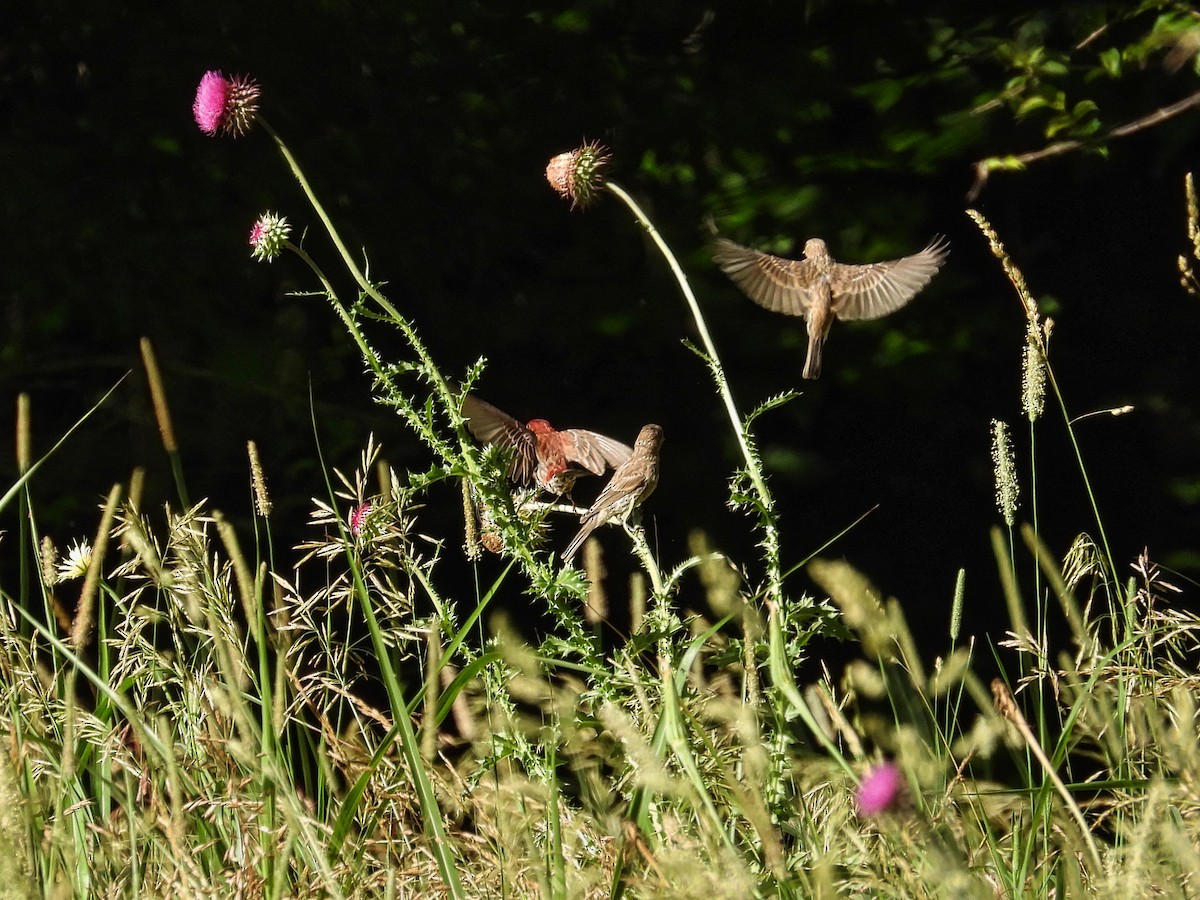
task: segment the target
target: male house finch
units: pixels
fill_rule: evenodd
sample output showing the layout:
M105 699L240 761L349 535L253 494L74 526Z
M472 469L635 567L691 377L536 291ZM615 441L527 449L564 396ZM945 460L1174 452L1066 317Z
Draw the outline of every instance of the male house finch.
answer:
M627 520L631 512L649 497L657 485L659 474L659 452L663 438L661 426L649 424L642 428L636 440L631 457L617 468L612 477L593 504L582 516L580 530L563 553L564 562L571 560L587 538L595 529L615 519Z
M463 397L462 410L468 429L475 438L486 445L495 444L515 453L508 472L508 477L521 486L538 486L554 494L569 493L577 477L586 474L602 475L608 467L615 468L628 461L633 451L628 445L594 432L578 429L555 430L545 419L536 419L523 423L469 393Z
M811 380L820 376L822 348L835 316L843 320L864 320L882 317L902 307L931 280L948 255L948 243L939 235L920 253L894 260L864 265L845 265L832 260L823 240L814 238L805 243L803 260L791 260L774 256L719 238L714 245L714 258L720 267L746 295L765 308L790 315L806 317L809 342L803 377Z

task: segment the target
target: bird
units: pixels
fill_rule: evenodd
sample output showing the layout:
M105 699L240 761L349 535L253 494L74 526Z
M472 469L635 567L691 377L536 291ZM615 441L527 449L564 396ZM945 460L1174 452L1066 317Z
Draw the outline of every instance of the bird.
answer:
M497 445L514 454L507 473L512 482L524 487L536 486L556 495L569 494L577 478L585 474L601 475L609 468L616 469L629 459L634 450L628 445L599 433L580 429L556 430L546 419L535 419L524 423L468 392L463 396L462 413L471 434L484 445Z
M809 347L802 375L806 379L817 379L821 372L823 346L835 317L844 320L864 320L880 318L904 306L931 280L948 256L949 244L942 236L936 236L925 248L916 254L889 261L860 265L841 264L832 259L823 240L815 237L806 241L803 260L792 260L767 254L721 238L714 243L713 256L720 268L753 301L772 311L806 318Z
M580 517L581 528L562 554L564 561L570 561L593 531L604 524L617 519L624 520L654 492L659 478L659 453L663 438L662 428L655 424L647 424L640 430L630 457L616 469L612 477L590 508Z

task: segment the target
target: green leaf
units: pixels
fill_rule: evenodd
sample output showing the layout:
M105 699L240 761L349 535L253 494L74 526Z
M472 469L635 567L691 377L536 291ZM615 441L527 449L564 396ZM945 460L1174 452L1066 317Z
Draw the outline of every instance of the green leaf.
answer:
M1116 78L1120 77L1121 71L1121 52L1116 48L1110 48L1100 53L1100 61L1104 69L1111 77Z
M767 411L777 408L798 397L799 393L793 390L789 390L770 397L761 403L744 419L743 429L749 433L752 423L760 416Z
M1057 116L1049 121L1044 130L1046 138L1052 138L1071 127L1074 123L1073 119L1067 116Z
M889 78L870 82L859 86L852 90L854 94L869 101L877 112L885 112L897 103L903 95L904 85L899 79Z
M1036 95L1028 98L1019 105L1015 113L1018 118L1023 118L1034 110L1048 106L1050 101L1044 96L1040 95Z

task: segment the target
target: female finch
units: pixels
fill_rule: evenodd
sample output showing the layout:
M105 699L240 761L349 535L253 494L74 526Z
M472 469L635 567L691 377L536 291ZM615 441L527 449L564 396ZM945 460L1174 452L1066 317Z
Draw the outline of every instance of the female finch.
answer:
M634 509L647 499L656 487L659 476L659 453L663 438L661 426L647 423L640 431L630 457L617 468L609 482L592 505L582 516L580 530L563 553L564 562L571 560L585 541L596 528L616 519L627 520Z
M804 379L817 379L821 373L822 348L834 319L863 320L879 318L897 310L908 302L931 280L948 256L948 243L939 236L920 252L900 259L863 265L847 265L833 261L823 240L815 238L806 241L803 260L791 260L771 255L720 238L714 244L713 255L720 268L751 300L772 311L806 318L809 343L803 374Z
M633 451L628 445L595 432L578 429L557 430L545 419L536 419L524 423L468 393L463 397L462 410L468 429L475 438L486 445L496 444L514 454L508 473L509 479L522 486L538 486L555 495L568 494L577 478L586 474L602 475L607 468L616 468L628 460Z

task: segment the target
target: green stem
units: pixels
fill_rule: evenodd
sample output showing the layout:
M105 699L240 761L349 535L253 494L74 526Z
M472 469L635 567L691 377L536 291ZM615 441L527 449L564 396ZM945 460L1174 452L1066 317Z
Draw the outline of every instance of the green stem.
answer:
M256 117L258 122L271 137L324 226L346 267L364 293L373 298L399 328L422 363L423 371L434 385L445 408L451 410L458 410L458 399L437 367L411 324L385 296L368 280L347 248L302 171L297 161L279 135L261 115ZM455 428L460 440L465 443L467 439L463 425L456 423Z
M256 116L258 123L271 137L324 226L342 260L364 295L371 297L386 315L363 311L367 315L389 321L399 329L420 363L416 367L430 384L447 415L459 444L460 452L456 452L434 432L420 408L413 408L394 384L392 376L368 344L358 325L357 315L340 302L331 284L313 260L300 248L288 242L288 248L299 255L317 276L339 316L347 327L387 396L399 400L396 405L400 413L418 433L424 437L436 454L462 469L474 481L482 475L478 452L459 413L461 399L440 372L412 325L366 277L344 244L296 160L279 135L261 116ZM538 560L528 546L518 545L514 551L533 583L547 585L548 596L559 619L581 643L591 661L600 660L599 649L594 640L582 642L583 634L573 613L563 602L561 587L551 566ZM499 512L488 498L484 498L492 512Z
M644 528L639 525L625 528L632 540L634 550L651 580L655 601L660 602L665 598L665 585L660 570L647 542Z
M605 186L623 201L653 240L667 262L678 283L691 312L714 374L717 385L745 461L747 473L758 495L762 510L767 521L773 525L775 514L774 501L761 470L757 456L751 448L745 424L737 409L715 346L707 328L705 320L687 278L670 248L644 212L628 193L610 180ZM774 527L766 527L766 545L770 597L777 599L782 595L782 580L778 558L778 542Z

